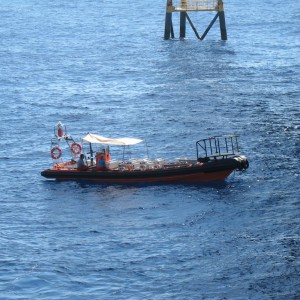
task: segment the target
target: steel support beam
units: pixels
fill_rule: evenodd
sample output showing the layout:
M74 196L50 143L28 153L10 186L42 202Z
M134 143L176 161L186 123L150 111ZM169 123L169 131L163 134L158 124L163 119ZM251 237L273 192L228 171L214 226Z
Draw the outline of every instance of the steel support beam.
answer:
M170 39L170 37L174 38L174 34L172 22L172 13L168 13L167 11L165 18L165 29L164 38L165 40Z
M189 23L195 34L198 39L201 39L196 29L187 13L186 12L186 17Z
M186 28L186 17L187 13L185 12L180 12L180 38L185 38Z
M221 39L223 40L227 40L227 32L226 28L225 15L224 11L220 11L219 14L219 21L220 25Z
M217 13L207 28L202 35L200 39L203 40L211 28L215 22L219 15L219 13Z

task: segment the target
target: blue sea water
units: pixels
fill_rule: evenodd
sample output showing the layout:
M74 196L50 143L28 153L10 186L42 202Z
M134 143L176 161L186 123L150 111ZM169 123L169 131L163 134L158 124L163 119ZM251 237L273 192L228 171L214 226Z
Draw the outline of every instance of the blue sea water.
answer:
M165 1L121 1L83 0L23 1L0 1L0 129L2 142L0 152L1 183L0 218L0 299L252 299L300 299L300 201L299 168L300 144L299 63L300 3L294 0L278 1L224 1L228 36L228 41L221 41L218 24L214 25L205 39L200 43L188 26L186 40L178 40L179 28L178 16L174 15L175 40L164 41ZM129 136L146 139L150 156L170 158L195 155L195 141L206 136L225 133L239 133L242 152L249 157L250 167L246 172L232 174L223 185L169 185L127 186L48 181L40 176L40 171L51 166L49 151L54 126L59 120L65 123L70 134L78 140L89 131L113 137ZM189 14L199 32L203 32L215 14L199 12Z

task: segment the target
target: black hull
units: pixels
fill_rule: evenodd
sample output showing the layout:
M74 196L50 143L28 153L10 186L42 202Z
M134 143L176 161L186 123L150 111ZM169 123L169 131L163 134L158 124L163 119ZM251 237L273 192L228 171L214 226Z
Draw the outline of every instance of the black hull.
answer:
M65 180L86 180L110 183L116 183L157 182L204 182L224 180L235 170L241 170L248 167L248 163L246 159L226 158L227 159L212 160L205 163L190 166L174 165L170 164L161 169L141 170L130 170L123 171L119 170L103 171L99 171L92 169L85 171L79 171L75 169L51 169L45 170L40 174L43 176L50 179Z

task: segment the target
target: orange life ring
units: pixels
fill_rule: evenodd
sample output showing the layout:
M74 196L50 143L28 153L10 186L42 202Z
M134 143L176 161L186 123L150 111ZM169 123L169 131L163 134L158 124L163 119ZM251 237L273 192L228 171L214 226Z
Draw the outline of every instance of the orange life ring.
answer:
M52 159L59 159L62 155L62 150L58 147L57 146L53 148L52 147L51 154ZM56 153L57 151L57 155Z
M74 142L71 146L71 149L72 153L76 154L76 155L81 153L82 149L81 145L77 143Z

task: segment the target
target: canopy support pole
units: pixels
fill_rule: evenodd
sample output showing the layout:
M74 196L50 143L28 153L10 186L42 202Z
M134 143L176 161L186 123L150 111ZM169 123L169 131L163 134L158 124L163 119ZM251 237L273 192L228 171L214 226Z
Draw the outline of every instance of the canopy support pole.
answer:
M91 166L93 166L93 155L92 144L90 143L89 142L90 152Z

